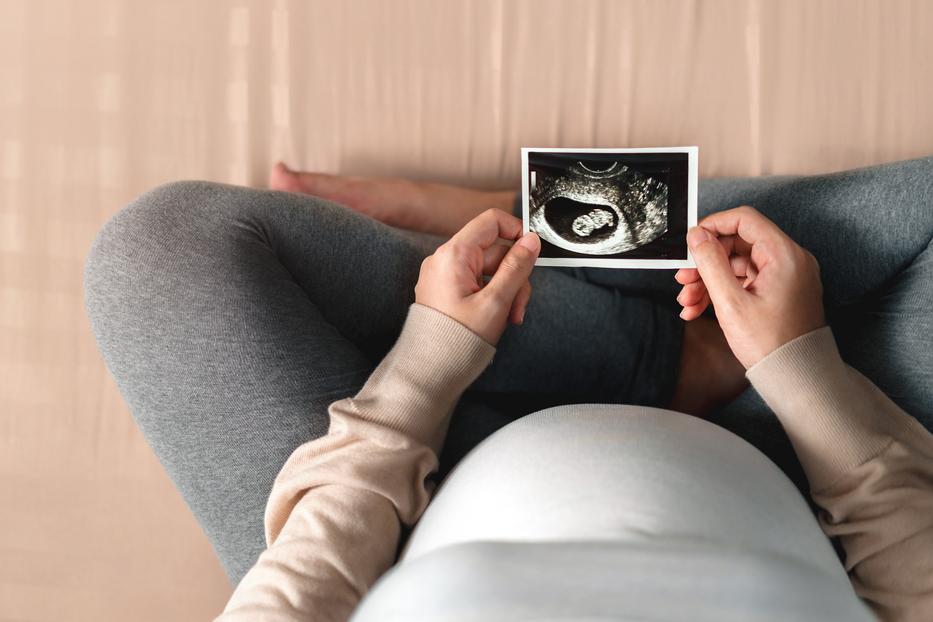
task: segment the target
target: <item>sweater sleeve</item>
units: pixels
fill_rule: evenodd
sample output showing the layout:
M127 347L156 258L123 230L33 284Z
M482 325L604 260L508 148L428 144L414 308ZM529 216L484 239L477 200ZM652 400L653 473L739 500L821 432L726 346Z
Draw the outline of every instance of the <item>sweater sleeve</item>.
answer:
M346 620L368 589L394 563L401 523L413 524L425 510L431 491L426 478L436 469L438 453L456 400L491 361L495 349L461 324L437 311L417 304L412 306L397 343L355 397L335 402L329 409L331 420L328 435L297 447L275 480L266 509L265 524L268 547L237 587L219 620Z
M905 413L863 376L842 361L830 329L826 326L787 343L747 371L750 381L780 419L807 474L813 499L821 508L820 523L827 536L838 537L845 551L845 565L855 590L883 620L933 620L933 436L913 418Z

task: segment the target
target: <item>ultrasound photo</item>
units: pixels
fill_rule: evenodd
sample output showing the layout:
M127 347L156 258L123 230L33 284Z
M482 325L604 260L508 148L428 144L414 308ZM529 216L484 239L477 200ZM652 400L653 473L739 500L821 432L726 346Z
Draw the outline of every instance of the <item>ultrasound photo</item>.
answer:
M522 150L524 228L538 234L543 244L537 265L625 268L677 268L694 266L685 241L686 229L696 224L697 168L697 147L641 149L554 149L526 148Z

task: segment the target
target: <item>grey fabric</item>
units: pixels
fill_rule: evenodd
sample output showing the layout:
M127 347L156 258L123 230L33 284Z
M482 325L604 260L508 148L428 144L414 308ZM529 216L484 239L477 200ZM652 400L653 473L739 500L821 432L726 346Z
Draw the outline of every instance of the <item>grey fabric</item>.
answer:
M576 405L557 407L529 415L497 431L461 461L440 488L413 533L399 563L382 578L354 613L353 622L486 620L873 620L872 614L857 597L840 562L800 493L769 459L734 434L698 418L659 409L632 406Z
M295 446L326 433L328 404L355 393L398 335L422 259L440 240L395 230L338 206L312 197L203 182L175 182L143 195L105 224L88 256L85 278L87 308L101 351L142 431L209 536L232 581L238 581L264 547L262 521L265 502L274 476ZM933 159L924 159L822 177L708 181L700 184L700 207L702 214L747 202L758 206L821 259L833 321L844 356L931 428L931 279L933 275ZM676 377L682 329L672 296L673 282L670 271L536 269L532 277L535 292L523 327L505 331L495 361L464 397L453 419L442 462L445 471L480 440L518 416L555 404L591 402L667 405ZM801 484L798 467L778 423L751 391L714 419L759 446Z
M262 514L273 479L294 447L326 433L328 404L355 393L397 337L413 293L421 261L439 240L400 232L334 204L305 196L200 182L179 182L156 188L119 213L103 228L88 257L86 276L87 307L102 353L139 425L213 543L231 579L237 582L264 547ZM592 400L654 404L667 402L674 383L681 331L674 311L612 289L596 287L559 271L540 270L532 277L536 294L521 330L508 330L495 361L456 412L444 461L447 465L492 431L541 404Z

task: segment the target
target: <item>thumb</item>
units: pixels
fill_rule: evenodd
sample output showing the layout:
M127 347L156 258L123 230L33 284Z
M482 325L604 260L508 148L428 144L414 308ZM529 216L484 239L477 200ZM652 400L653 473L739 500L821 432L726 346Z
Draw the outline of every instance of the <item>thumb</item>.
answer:
M698 271L714 305L724 296L732 294L740 290L724 247L718 240L702 227L695 227L688 232L687 242L692 252Z
M483 290L488 295L492 295L510 306L521 288L527 283L540 249L540 240L535 233L527 233L518 240L504 256L491 279Z

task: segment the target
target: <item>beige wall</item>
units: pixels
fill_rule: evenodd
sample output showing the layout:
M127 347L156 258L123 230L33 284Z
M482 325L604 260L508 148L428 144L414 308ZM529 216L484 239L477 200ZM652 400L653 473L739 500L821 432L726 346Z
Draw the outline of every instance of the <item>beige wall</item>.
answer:
M262 184L274 158L316 170L410 175L480 186L516 185L519 146L619 146L699 144L703 176L825 171L933 153L933 2L897 0L626 1L276 0L0 0L0 620L191 620L207 618L221 607L229 590L206 541L138 433L96 351L81 307L82 259L99 225L135 194L166 180L197 177L243 184Z

